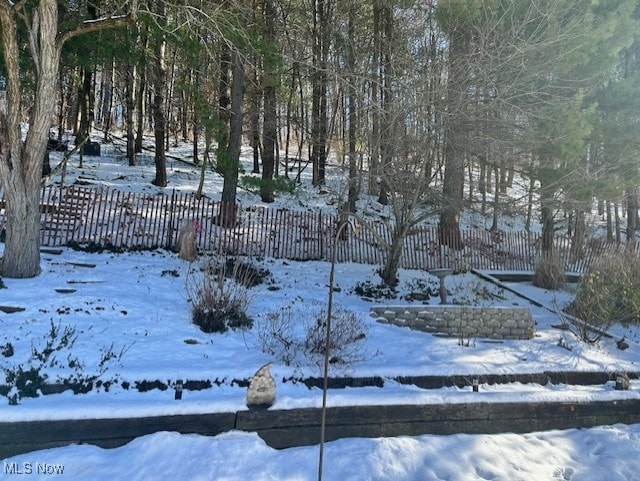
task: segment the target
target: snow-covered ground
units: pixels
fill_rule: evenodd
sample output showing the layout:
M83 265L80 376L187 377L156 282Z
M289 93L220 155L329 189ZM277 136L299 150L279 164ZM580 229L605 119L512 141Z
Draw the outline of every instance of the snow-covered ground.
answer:
M343 439L326 445L323 479L334 481L485 481L634 481L640 479L640 425L627 426L617 425L583 430L554 431L528 434L426 436L379 439ZM317 479L318 447L303 447L281 450L270 449L255 433L231 432L212 437L163 432L139 438L120 448L105 450L90 446L72 446L23 455L4 461L21 470L28 468L35 474L38 467L51 472L63 470L63 475L46 474L23 476L0 475L4 479L50 479L106 481L119 480L141 481L164 480L311 481Z
M302 333L327 303L330 264L323 262L298 262L268 259L251 261L270 272L266 282L248 290L253 329L206 335L192 324L186 284L191 266L171 252L89 253L64 248L60 254L43 253L41 275L34 279L3 279L5 289L0 289L0 305L25 308L13 314L0 313L0 368L11 371L37 366L50 383L73 376L96 377L108 383L83 394L63 393L22 399L14 406L0 396L0 422L67 418L132 417L166 414L224 412L245 409L245 390L231 381L250 377L262 364L275 360L272 372L278 383L275 409L321 406L322 391L284 380L321 374L317 359L295 357L289 366L261 349L269 323L290 316L292 332ZM350 311L364 326L365 335L359 354L360 362L346 366L332 365L332 374L391 378L406 375L513 373L571 370L608 372L640 370L640 339L636 329L617 329L612 338L595 345L584 345L568 332L553 328L561 322L551 310L534 305L469 273L447 278L451 301L481 305L518 305L530 308L538 326L534 340L489 342L474 338L460 346L457 340L377 323L368 314L372 304L424 303L404 299L405 295L438 285L426 272L402 270L396 299L367 301L353 291L364 282L377 286L376 265L338 264L334 308ZM428 436L381 439L345 439L329 443L325 455L325 480L420 480L640 480L640 425L619 426L528 434ZM109 451L89 446L72 446L27 454L4 460L0 479L31 469L30 479L51 479L51 474L35 475L38 467L64 466L63 479L143 479L308 480L316 478L318 446L274 451L253 434L234 432L212 437L159 433L138 439L123 447ZM634 381L630 392L615 391L612 383L596 387L519 385L482 386L477 394L463 388L425 390L388 381L383 386L329 391L328 405L563 400L637 398L640 384ZM79 178L110 187L154 191L152 165L126 166L123 158L86 158L83 171L70 164L65 183ZM140 381L160 381L170 385L179 379L217 381L211 389L184 392L182 401L174 401L173 390L139 392L133 386ZM321 195L305 184L293 196L281 196L278 203L335 210L332 191ZM170 161L169 188L195 189L198 173L185 163ZM510 285L549 307L568 301L571 294L546 292L529 286ZM205 191L215 199L222 185L218 176L208 171ZM55 336L57 349L44 361L35 359ZM242 191L239 200L246 205L258 203L256 195ZM624 336L630 347L622 352L615 341Z

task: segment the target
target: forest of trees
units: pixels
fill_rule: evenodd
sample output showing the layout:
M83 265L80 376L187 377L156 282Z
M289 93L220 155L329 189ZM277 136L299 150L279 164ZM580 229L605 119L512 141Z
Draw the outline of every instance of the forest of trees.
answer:
M155 137L156 185L167 186L166 153L176 142L193 142L193 159L205 171L212 167L224 180L222 203L234 207L240 174L239 157L242 144L251 145L261 199L271 203L284 184L299 182L302 169L311 168L314 186L324 185L328 158L345 166L345 190L339 212L357 214L357 199L365 194L390 207L394 217L393 235L382 277L387 284L394 284L403 237L427 216L438 214L441 243L460 248L460 215L479 193L482 213L489 204L494 212L494 231L507 187L516 174L528 183L530 202L536 201L543 228L543 252L552 256L555 219L559 208L572 214L577 246L585 232L585 213L597 198L607 219L608 236L613 239L620 205L626 206L626 240L632 243L638 226L640 62L640 11L637 0L243 0L118 1L2 0L0 7L0 182L6 205L6 239L0 274L9 277L32 277L39 273L39 198L42 161L50 132L72 131L79 143L94 129L126 137L128 163L134 166L144 133ZM234 208L221 211L222 220L232 226ZM530 226L531 209L523 214ZM21 126L30 126L25 139Z

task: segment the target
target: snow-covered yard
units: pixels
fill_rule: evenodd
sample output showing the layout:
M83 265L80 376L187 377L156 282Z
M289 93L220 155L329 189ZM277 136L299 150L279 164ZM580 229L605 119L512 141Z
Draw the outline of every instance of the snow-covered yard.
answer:
M192 324L186 284L191 266L171 252L90 253L64 248L60 254L43 253L41 276L26 280L3 279L5 289L0 289L0 305L22 307L24 311L0 315L0 366L9 372L40 365L49 383L74 376L98 377L103 383L85 394L65 393L19 399L18 405L9 405L8 397L0 397L0 422L221 412L244 410L246 390L231 381L249 378L263 363L275 361L272 372L279 385L274 409L321 406L322 391L282 380L321 374L317 359L295 358L290 366L262 351L264 326L287 314L298 330L315 321L318 312L327 305L330 264L321 261L297 262L266 258L250 261L269 272L266 282L248 290L253 329L208 335ZM379 284L375 265L338 264L333 306L350 312L366 327L359 363L332 366L332 374L357 376L462 375L577 370L603 372L640 371L640 346L637 329L616 330L613 337L595 345L584 345L568 332L553 328L561 322L549 309L538 307L469 273L447 278L451 301L489 306L516 305L530 308L538 328L532 340L492 342L474 338L460 346L458 340L378 323L368 314L372 304L422 304L404 299L408 294L437 286L437 279L419 271L400 271L401 283L395 299L366 300L355 292L358 286ZM517 480L640 480L640 425L619 426L528 434L428 436L381 439L345 439L329 443L325 457L325 479L334 480ZM316 479L318 446L274 451L253 434L233 431L213 438L162 432L140 438L121 448L105 450L89 446L70 446L5 459L0 478L23 472L31 479L51 479L51 474L36 476L38 467L64 466L63 479L150 479L301 480ZM481 386L479 394L460 387L428 391L387 381L384 386L329 391L328 406L367 404L613 399L617 397L637 398L640 384L632 380L631 391L615 391L612 383L596 387L515 385ZM81 176L115 187L159 189L147 183L154 177L142 167L129 168L105 157L85 162L85 172L68 172L67 182ZM138 392L135 382L158 380L169 385L179 379L217 381L211 389L184 392L182 401L174 401L173 390ZM547 292L529 286L511 285L549 307L566 302L571 294ZM171 170L172 187L195 186L196 173L190 167L176 163ZM319 200L306 191L282 201L309 206ZM208 193L215 196L220 186L220 180L209 172ZM44 361L37 359L54 337L53 350ZM625 336L630 348L619 351L615 341ZM255 202L257 198L243 192L243 203Z

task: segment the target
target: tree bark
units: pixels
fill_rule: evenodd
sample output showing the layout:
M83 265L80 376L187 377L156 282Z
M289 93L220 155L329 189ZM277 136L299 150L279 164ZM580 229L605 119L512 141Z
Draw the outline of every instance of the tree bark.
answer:
M92 89L93 81L93 72L88 68L82 68L82 76L83 80L78 93L80 118L78 131L76 137L76 145L79 144L89 137L90 133L93 114ZM83 168L83 147L80 150L80 168Z
M575 228L570 251L570 256L573 261L574 262L582 258L584 249L584 244L586 232L586 219L585 206L580 205L576 208L575 219Z
M529 232L530 231L532 215L533 203L533 199L535 184L535 179L531 176L530 178L528 192L528 197L527 210L525 222L525 231Z
M541 249L543 258L550 258L555 254L554 247L555 225L555 219L553 203L554 191L543 181L541 181L540 195L541 211L542 235L542 242Z
M38 276L40 269L40 180L42 173L42 165L57 95L56 89L60 62L60 47L56 44L57 28L57 0L40 0L37 16L33 18L33 30L38 34L37 51L32 51L37 73L35 90L29 123L30 129L22 146L20 118L22 96L17 21L13 4L3 2L0 7L0 24L6 73L7 91L6 107L0 107L0 173L5 198L6 234L4 254L0 262L0 275L11 278L26 278Z
M37 8L26 2L0 2L0 26L6 85L6 102L0 102L0 183L3 187L5 202L6 233L4 253L0 263L0 275L12 278L22 278L35 277L40 271L40 185L43 161L55 108L61 49L64 42L79 34L126 24L128 17L108 18L92 23L84 23L58 36L58 0L39 0ZM23 100L22 80L30 74L21 71L22 65L32 65L34 70L35 88L30 111L28 131L23 145L21 131L21 108ZM29 50L32 64L22 63L20 56L20 43L17 32L18 15L29 24L31 39Z
M168 183L167 177L166 154L165 150L166 128L165 94L167 75L165 58L166 52L166 41L164 33L160 29L155 37L155 57L153 114L154 118L155 160L155 177L152 184L162 187L166 187ZM166 22L166 8L164 0L157 0L155 12L162 27Z
M259 89L260 82L257 67L253 71L253 79L252 86L250 89L250 104L251 108L250 117L251 144L253 157L253 166L252 173L256 174L260 174L260 152L261 148L260 137L260 109L262 104L261 99L262 95L260 87Z
M606 222L607 242L614 242L613 229L612 206L611 200L606 200Z
M357 209L358 191L358 162L356 148L357 120L357 101L356 74L355 37L355 23L356 19L355 4L352 2L349 8L348 27L348 44L347 60L349 77L348 90L348 145L349 167L348 208L349 212L355 213Z
M239 52L234 52L232 56L232 67L233 71L232 76L230 121L229 140L226 153L225 165L225 169L223 177L223 188L221 200L221 210L220 215L222 219L221 224L227 227L235 226L236 208L236 198L239 170L239 165L240 153L242 142L243 110L244 87L245 79L244 69Z
M137 153L141 153L143 148L144 128L144 123L146 115L145 102L147 78L146 61L146 51L149 43L147 31L143 29L139 43L139 47L142 53L142 60L139 64L138 87L135 95L136 101L136 110L137 114L136 121L136 134L134 150Z
M135 148L134 127L135 92L135 74L133 62L128 61L126 65L126 114L125 119L127 136L126 143L126 149L128 164L130 166L136 166Z
M380 145L380 116L379 91L378 86L380 82L379 75L382 38L381 40L381 9L379 0L372 0L373 14L373 44L372 67L371 92L370 101L372 106L371 121L371 131L369 151L369 180L368 192L370 196L379 195L379 187L378 183L379 177Z
M392 111L393 107L393 92L392 88L393 66L394 16L393 7L383 4L382 13L383 40L381 46L382 69L381 74L381 82L382 88L381 95L382 113L380 117L381 140L380 151L380 169L382 173L378 196L378 202L386 206L389 202L389 183L386 177L394 174L392 165L393 159L396 154L394 147L398 142L396 135L396 120Z
M638 190L634 188L627 193L627 231L626 233L627 249L632 251L635 250L636 238L636 232L638 228L637 222L638 218Z
M402 225L397 224L394 228L392 234L392 240L387 253L385 263L380 273L381 278L385 285L392 287L395 287L398 283L398 277L397 275L400 264L404 242L406 234Z
M618 202L614 202L614 213L615 225L616 241L618 244L622 242L621 235L621 225L619 211L619 206Z
M500 207L500 197L501 191L497 185L494 194L493 209L492 220L492 224L490 228L490 232L497 232L499 229L498 223L499 219ZM498 168L496 165L495 170L495 174L496 181L498 178Z
M324 185L326 173L327 135L328 122L327 113L327 73L328 37L328 11L327 0L314 0L313 17L313 47L314 71L312 77L312 148L311 159L313 167L313 185Z
M273 183L273 178L275 169L276 155L277 122L276 101L276 95L277 75L272 71L275 67L269 59L265 59L263 79L263 96L264 108L263 127L262 158L263 168L262 173L261 196L262 201L267 203L274 202L275 198ZM271 43L275 42L275 31L276 11L272 0L265 0L264 5L264 13L266 25L267 25L265 35L267 42Z
M464 121L467 90L465 87L469 82L465 54L467 49L465 35L454 31L449 38L450 43L449 52L449 77L447 81L447 98L450 111L447 113L445 129L445 145L444 149L445 163L443 189L443 203L439 226L440 243L454 249L462 249L463 246L459 224L463 198L464 175L465 141ZM487 177L492 170L488 169Z
M101 120L104 132L103 140L107 143L112 121L112 111L114 95L113 96L114 80L114 61L110 60L107 65L106 71L104 73L103 71L104 79L102 85Z

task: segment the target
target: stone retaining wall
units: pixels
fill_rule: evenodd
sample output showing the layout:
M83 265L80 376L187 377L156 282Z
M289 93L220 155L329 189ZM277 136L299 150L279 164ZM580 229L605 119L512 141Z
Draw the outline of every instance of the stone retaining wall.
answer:
M516 307L486 307L464 306L380 306L371 308L371 315L382 323L388 323L426 332L443 334L454 337L468 338L515 339L531 339L535 333L535 323L528 308Z

